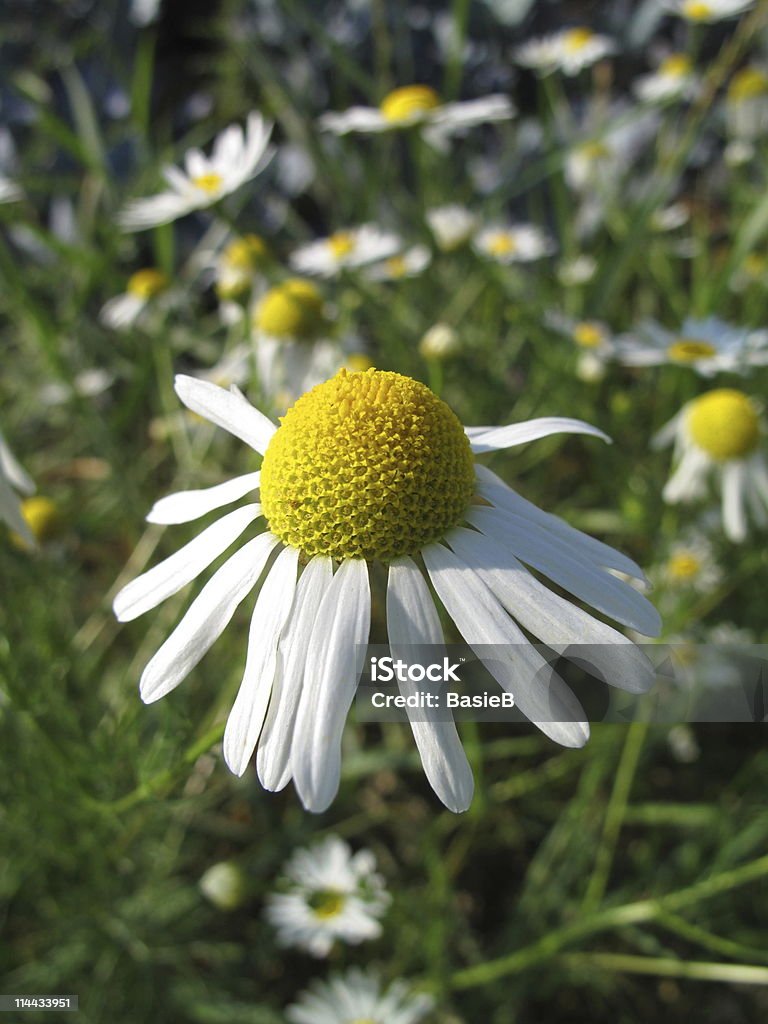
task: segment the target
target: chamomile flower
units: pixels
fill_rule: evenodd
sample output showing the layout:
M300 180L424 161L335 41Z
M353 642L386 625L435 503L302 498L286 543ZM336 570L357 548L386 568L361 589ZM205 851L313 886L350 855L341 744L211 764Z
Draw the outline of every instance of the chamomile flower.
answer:
M225 302L240 299L249 293L261 278L261 272L270 260L270 251L265 241L260 236L251 233L233 239L226 245L216 260L215 269L215 286L218 297Z
M699 80L694 70L690 57L684 53L674 53L665 57L654 72L640 77L634 84L634 92L641 101L652 104L664 103L679 99L688 100L695 97L699 89Z
M570 341L575 347L578 353L577 368L577 376L584 381L598 381L605 375L606 364L613 357L614 349L611 331L605 323L593 320L579 320L556 313L550 313L546 318L548 325Z
M558 71L568 76L574 76L606 57L616 52L616 43L608 37L595 33L584 27L574 27L543 37L531 40L516 49L514 55L518 64L532 69L541 75L547 75Z
M247 879L242 869L235 863L231 861L225 861L214 864L205 871L198 883L201 892L210 903L218 909L225 911L231 911L240 907L246 900L248 893L248 886Z
M134 273L128 280L125 292L108 300L101 309L99 319L104 325L115 330L125 330L137 324L160 296L167 294L170 284L168 276L161 270L154 268L144 268Z
M428 209L425 214L426 220L438 246L443 252L451 252L458 249L469 241L477 226L477 216L467 208L457 204L449 204L444 206Z
M663 5L672 13L684 18L692 23L711 23L735 17L753 7L756 0L663 0Z
M654 575L671 590L680 591L709 592L721 581L723 573L716 560L712 544L704 534L692 533L672 544L665 558Z
M760 447L764 430L759 411L752 399L742 392L734 389L716 389L706 393L688 403L657 435L653 442L656 448L675 442L674 470L663 491L663 500L672 504L696 500L705 496L709 479L714 479L721 490L723 527L727 537L736 543L746 539L748 513L759 527L768 524L768 462Z
M138 231L173 221L195 210L207 208L238 189L264 169L273 155L268 143L272 126L257 113L253 111L247 118L245 131L238 125L230 125L215 139L211 157L206 157L200 149L189 150L185 157L185 170L170 165L164 169L163 175L170 188L155 196L131 201L117 218L121 227L128 231Z
M290 1024L417 1024L433 1009L434 1001L430 995L413 993L403 981L396 981L385 989L376 975L352 968L346 974L333 976L327 981L315 981L299 998L297 1002L286 1009L286 1017Z
M641 692L653 682L651 669L639 649L620 633L549 589L524 564L602 613L648 636L659 632L660 618L647 600L609 570L643 577L635 562L532 505L474 459L475 455L523 444L554 433L581 433L606 438L599 430L575 419L543 418L507 426L463 428L451 410L424 385L398 373L373 370L340 373L301 397L276 426L239 394L187 376L176 377L176 392L188 409L228 430L263 457L262 468L207 489L182 492L160 500L147 516L152 523L185 523L244 499L174 555L125 586L113 601L117 618L127 622L152 609L193 580L240 538L250 537L220 566L141 674L140 693L147 703L169 694L190 673L226 627L237 607L263 578L253 613L243 678L224 733L223 756L234 774L244 774L257 747L256 768L265 789L281 790L292 778L305 808L319 813L331 804L340 783L342 731L358 684L371 622L370 563L383 562L388 572L386 603L389 643L395 657L413 645L442 645L442 629L427 577L458 630L502 687L513 692L516 706L549 737L567 746L581 746L588 739L588 724L578 700L527 641L520 626L560 652L575 644L590 644L594 667L621 688ZM411 725L428 779L442 801L455 812L471 802L473 777L453 723L420 712Z
M327 957L336 941L353 944L377 938L381 933L380 919L391 901L382 878L376 871L375 856L367 849L353 854L346 842L335 836L330 836L309 848L296 851L284 870L287 882L287 891L272 894L268 899L265 915L277 931L279 944L303 949L316 957Z
M455 329L448 324L439 322L432 325L424 334L420 340L418 348L422 357L428 360L442 361L456 354L460 348L460 339Z
M743 141L750 141L763 138L768 130L768 74L764 69L754 66L748 66L735 74L730 83L726 93L724 107L727 130L732 138Z
M460 134L474 126L508 120L514 116L515 110L509 98L502 94L493 94L471 101L444 103L434 89L427 85L415 84L401 87L387 94L377 107L354 106L340 113L328 112L319 119L319 128L341 135L352 133L379 133L418 127L429 142L442 147L450 136Z
M707 378L721 371L744 373L748 368L768 364L768 332L732 326L714 317L704 320L687 318L678 332L672 332L653 321L645 321L629 335L625 335L617 341L617 357L625 366L643 367L671 364L690 367Z
M592 124L585 124L580 132L581 137L568 146L564 164L564 177L570 188L591 199L597 193L597 202L602 202L606 196L616 193L627 170L632 167L638 155L647 145L658 129L659 120L657 111L646 111L638 115L627 112L617 106L606 121L590 110Z
M429 249L422 245L415 245L402 252L390 257L367 268L365 274L370 280L381 281L393 281L416 276L424 271L429 265L431 261L431 255Z
M298 272L326 277L335 276L343 270L357 268L391 257L402 249L403 242L397 234L383 230L374 224L365 224L359 227L340 230L327 237L305 245L294 251L290 258L291 267Z
M479 254L503 264L535 261L550 255L555 251L554 241L539 228L530 224L508 224L498 223L484 228L476 235L473 241L474 248Z
M28 543L34 544L34 537L22 513L21 504L18 494L29 495L34 492L36 486L15 458L1 432L0 434L0 519Z

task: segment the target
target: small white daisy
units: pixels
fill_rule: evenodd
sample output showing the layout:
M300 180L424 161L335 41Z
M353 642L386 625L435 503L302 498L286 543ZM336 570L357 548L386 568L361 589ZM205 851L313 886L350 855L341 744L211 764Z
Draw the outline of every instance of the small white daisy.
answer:
M477 216L466 208L457 204L450 204L444 206L428 209L425 214L428 225L439 248L446 252L451 252L461 247L469 241L477 226Z
M455 329L448 324L439 322L430 327L423 335L419 343L419 352L426 360L443 360L449 358L460 350L460 339Z
M626 172L633 167L638 156L647 146L657 133L659 122L658 112L646 110L638 115L634 115L617 106L611 110L609 118L601 123L593 111L592 126L585 124L581 133L583 138L568 147L564 164L564 177L570 188L599 203L605 195L616 194Z
M352 944L378 938L382 930L379 921L391 901L383 879L376 871L376 861L372 852L364 849L353 854L348 844L338 837L330 836L308 848L296 851L284 868L289 890L269 895L266 906L266 916L278 933L278 941L281 945L300 948L317 957L327 957L337 941Z
M216 257L214 267L216 292L221 302L230 302L247 296L261 281L263 268L270 262L270 251L264 239L255 234L250 233L239 237L233 238Z
M22 513L21 503L17 493L28 495L34 492L36 486L15 458L1 432L0 434L0 519L28 543L34 545L34 538Z
M750 367L768 365L768 332L732 326L714 317L703 320L687 318L678 332L672 332L651 320L643 322L632 332L617 340L617 359L626 366L645 367L671 364L691 367L702 376L709 377L722 371L744 373Z
M664 7L672 13L695 23L712 23L737 16L754 6L755 0L661 0Z
M204 872L198 883L201 892L209 902L218 909L225 911L234 910L241 906L247 897L248 889L247 880L242 868L231 860L214 864Z
M474 126L508 120L514 116L515 110L509 98L501 94L494 94L472 101L444 103L437 92L429 86L415 84L398 88L385 96L378 107L355 106L339 113L328 112L319 119L319 127L341 136L352 132L367 133L379 133L415 127L420 128L426 140L441 147L450 136L460 134Z
M423 384L396 373L371 370L338 374L301 397L276 426L240 394L187 376L176 377L176 392L189 409L232 433L264 457L262 468L210 488L172 495L156 503L147 517L151 523L186 523L260 491L260 501L248 501L221 517L175 554L124 587L113 601L116 617L127 622L152 609L194 580L262 517L267 522L220 566L141 674L140 693L146 703L168 695L190 673L225 628L239 605L264 577L253 613L243 678L224 733L223 756L234 774L244 774L257 747L256 768L265 789L281 790L292 778L305 808L320 813L331 804L341 781L341 735L356 691L371 624L370 562L388 566L386 605L389 643L395 657L412 645L443 645L442 626L425 574L456 627L500 685L513 694L517 708L551 738L567 746L582 746L590 731L579 701L527 640L520 626L559 652L574 644L589 644L594 669L618 686L637 693L651 685L654 676L642 652L619 632L553 592L526 569L523 562L598 611L648 636L659 633L659 615L646 599L609 569L643 578L635 562L532 505L474 459L475 455L524 444L557 432L606 436L582 421L553 417L505 426L463 428L451 410ZM427 777L443 803L456 812L472 801L472 774L453 723L420 711L411 724Z
M396 981L385 989L376 975L356 969L351 969L343 975L332 976L329 981L315 982L299 997L297 1002L286 1009L286 1017L290 1024L417 1024L433 1009L434 1001L428 994L414 994L404 982Z
M346 269L358 268L395 255L403 246L402 240L397 234L383 230L374 224L365 224L359 227L340 230L327 237L305 245L294 251L290 258L291 267L298 272L326 277L331 277Z
M535 261L552 254L555 250L554 242L548 235L535 225L525 224L508 224L498 223L484 228L475 236L473 243L475 250L482 255L503 264Z
M154 268L145 268L134 273L128 280L125 292L108 300L101 309L99 319L104 325L115 330L125 330L137 324L146 312L160 296L167 294L170 284L168 276L161 270Z
M747 142L764 138L768 128L768 74L764 69L754 66L748 66L735 74L730 83L725 96L724 108L726 128L730 136L734 139Z
M273 155L268 143L272 127L255 111L247 117L245 133L239 125L230 125L214 141L212 155L207 158L200 149L189 150L185 156L185 171L171 165L164 169L163 175L170 188L166 191L152 197L130 201L118 217L119 226L128 231L137 231L171 222L195 210L209 207L236 190L263 170Z
M546 316L546 321L549 326L566 338L574 345L578 354L577 367L577 376L586 382L598 381L604 377L607 363L614 355L614 345L611 331L606 324L593 320L579 320L553 312Z
M722 492L722 518L726 536L735 543L746 539L748 515L761 527L768 523L768 461L760 449L764 430L757 407L747 395L735 389L717 389L706 393L688 403L654 438L654 447L663 447L675 441L674 470L663 491L663 500L672 504L696 500L705 496L709 479L715 477Z
M17 201L23 198L23 190L13 180L0 174L0 204Z
M365 272L365 276L371 280L380 281L392 281L415 276L423 272L429 265L431 261L430 250L424 245L414 245L403 252L370 266Z
M723 573L716 560L713 547L707 537L700 533L693 532L672 544L664 560L655 573L649 574L651 578L655 576L669 588L676 591L693 591L699 593L708 593L721 581Z
M688 100L693 99L699 92L699 79L694 70L690 57L683 53L674 53L665 57L654 72L640 77L634 83L633 90L639 99L646 103L665 103L676 99Z
M542 75L550 74L558 71L568 76L574 76L607 56L614 54L617 48L613 39L596 33L585 27L575 27L529 41L516 49L514 55L517 62L521 65L532 69Z

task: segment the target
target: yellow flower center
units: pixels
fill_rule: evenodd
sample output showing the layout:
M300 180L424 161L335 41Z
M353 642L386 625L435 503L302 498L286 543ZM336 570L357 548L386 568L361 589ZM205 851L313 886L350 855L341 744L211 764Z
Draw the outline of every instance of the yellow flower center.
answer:
M610 156L610 149L604 142L598 141L592 141L580 145L577 150L578 155L587 160L592 161L600 160Z
M745 68L734 76L728 88L727 97L730 102L738 103L749 100L768 93L768 75L756 68Z
M587 46L594 38L594 33L587 28L581 27L566 31L563 37L563 45L566 52L571 53L575 53L579 52Z
M685 17L691 20L698 21L704 21L710 19L714 13L712 5L698 0L686 0L682 8L682 12Z
M691 62L688 56L684 54L672 54L665 59L660 65L658 70L661 75L677 78L681 78L687 75L691 72L692 68Z
M676 581L683 582L689 581L697 575L701 568L701 560L691 551L682 550L674 554L669 558L667 566L667 571L670 578Z
M223 184L223 176L215 172L210 172L192 178L191 181L194 186L208 195L213 196L221 191Z
M43 496L33 496L22 501L20 507L21 513L34 538L41 543L54 539L60 532L62 524L61 516L57 507L53 501ZM18 535L14 534L14 540L22 546L26 546L26 542Z
M711 343L691 338L680 338L668 347L667 354L670 360L681 363L692 363L702 359L714 356L717 350Z
M339 915L346 904L347 898L345 894L336 890L321 890L314 893L309 897L308 902L315 917L321 920L329 920Z
M765 274L768 269L768 261L764 255L759 253L751 253L745 259L743 265L743 270L749 277L759 277Z
M759 440L759 420L758 415L749 397L736 389L718 389L709 392L691 402L687 416L687 426L692 440L712 458L721 461L743 457L754 450Z
M268 335L278 338L306 338L318 334L324 324L324 307L322 295L312 282L299 278L288 280L266 292L257 305L254 316L256 328Z
M135 272L129 279L127 285L127 293L143 300L148 300L161 293L168 288L169 284L168 276L160 270L152 268L147 268Z
M446 404L421 383L399 374L372 369L350 374L346 369L301 397L283 418L266 451L261 472L261 501L270 530L285 543L309 555L322 554L338 559L352 558L387 561L402 555L412 555L461 522L474 490L474 465L470 446L458 419Z
M352 253L355 247L355 236L350 232L341 231L333 234L327 240L327 244L334 259L340 260Z
M380 112L386 120L394 123L411 121L417 119L421 115L440 106L440 98L436 91L428 86L422 85L411 85L396 89L385 96L380 105Z
M407 272L407 264L403 256L397 255L386 259L386 266L389 273L393 278L403 277Z
M510 233L500 232L489 237L487 244L488 251L495 256L504 256L513 254L517 247L516 241Z
M599 346L605 339L605 333L603 329L599 324L592 322L582 322L575 325L573 331L573 339L578 346L585 348L594 348Z
M226 266L234 270L250 271L266 261L269 254L268 247L262 238L254 234L248 234L240 238L233 240L225 249L223 253L223 260Z

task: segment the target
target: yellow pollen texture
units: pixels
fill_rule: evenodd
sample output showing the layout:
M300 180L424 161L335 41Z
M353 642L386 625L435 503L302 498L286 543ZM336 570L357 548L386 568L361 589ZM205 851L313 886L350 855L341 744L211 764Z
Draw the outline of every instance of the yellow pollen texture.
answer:
M349 374L344 368L335 377L304 394L284 416L266 451L261 472L261 501L270 530L284 542L310 556L323 553L337 559L354 558L387 562L399 556L416 554L424 545L442 538L449 529L461 523L474 491L474 465L470 447L459 420L446 404L421 383L396 373L373 370Z
M219 173L211 172L192 178L192 184L199 189L209 195L213 195L219 192L223 184L223 178Z
M691 338L680 338L668 347L667 354L672 361L683 363L690 363L714 356L717 350L711 343Z
M268 290L258 303L254 316L255 326L266 334L278 338L306 338L317 334L322 328L324 321L324 307L322 295L312 282L299 278L286 281Z
M148 300L159 294L169 286L169 280L166 274L159 270L151 268L145 268L134 273L128 280L127 289L128 293L141 299Z
M436 108L440 105L440 98L435 90L425 85L411 85L399 88L389 93L382 101L379 109L385 119L394 123L411 120L413 117Z
M693 441L713 459L721 461L743 457L755 449L759 440L759 417L748 395L734 389L718 389L707 393L691 402L687 416L687 427Z

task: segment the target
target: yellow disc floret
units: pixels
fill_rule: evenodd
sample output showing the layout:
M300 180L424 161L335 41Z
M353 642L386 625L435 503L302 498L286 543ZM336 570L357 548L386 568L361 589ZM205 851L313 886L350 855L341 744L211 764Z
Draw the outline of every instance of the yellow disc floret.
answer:
M268 290L258 303L254 316L255 327L266 334L278 338L307 338L318 335L324 325L324 307L322 295L316 286L310 281L294 277Z
M692 64L690 59L686 54L680 53L674 53L665 58L660 65L658 70L660 75L676 78L681 78L691 73L692 69Z
M264 240L258 235L250 233L232 241L224 250L222 257L224 263L228 268L246 271L253 270L267 261L269 256L269 250Z
M680 338L668 347L667 354L671 361L681 363L692 363L716 355L717 350L711 343L693 338Z
M758 443L760 434L759 417L749 396L735 389L718 389L709 392L691 402L687 413L687 426L692 440L712 458L719 461L741 458L754 450Z
M62 517L55 503L45 496L37 495L22 501L20 508L21 514L35 540L39 543L43 543L53 540L61 533L62 525ZM28 542L19 534L14 531L10 536L16 546L24 549L28 548Z
M714 13L712 5L708 3L697 0L686 0L682 8L682 14L687 18L694 21L705 21L711 19Z
M573 53L577 53L584 49L594 38L594 33L590 30L584 27L578 27L565 32L563 36L563 44L566 52Z
M316 891L309 898L310 907L314 916L321 920L329 920L338 916L345 908L347 901L346 893L336 890L329 889Z
M153 268L145 268L136 272L129 278L126 289L129 294L143 300L148 300L165 291L169 286L169 278L163 271Z
M385 119L392 122L409 122L417 119L421 115L440 106L440 98L436 91L429 86L421 85L409 85L397 89L389 93L382 101L379 109Z
M331 235L327 240L328 247L333 258L338 261L342 260L346 257L353 253L356 245L356 239L354 233L347 231L339 231Z
M734 104L754 99L768 93L768 74L757 68L749 67L743 69L734 76L728 88L727 99Z
M576 324L573 329L573 340L580 347L589 349L598 347L606 341L606 333L604 328L600 324L590 321L584 321Z
M283 418L266 451L261 472L261 501L270 530L284 542L310 556L323 553L337 559L352 558L387 561L399 556L416 554L424 545L437 540L461 522L474 490L474 467L470 446L459 421L449 407L421 383L396 373L374 370L352 373L342 369L336 376L303 395Z
M220 192L224 184L224 180L221 174L214 172L211 172L196 176L191 179L193 185L201 191L210 196L214 196Z

